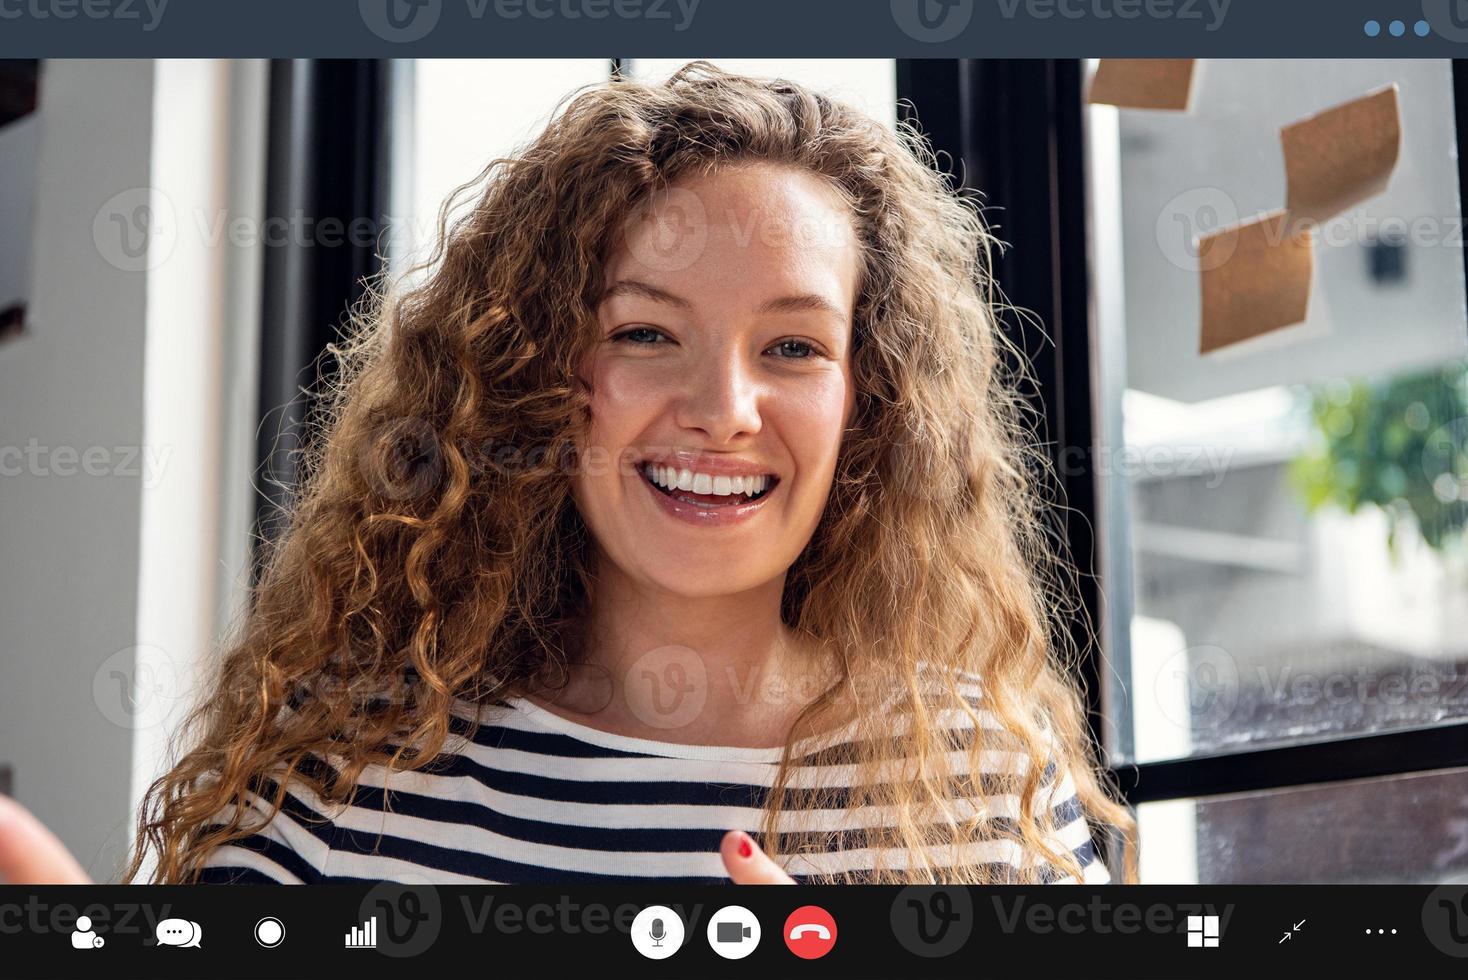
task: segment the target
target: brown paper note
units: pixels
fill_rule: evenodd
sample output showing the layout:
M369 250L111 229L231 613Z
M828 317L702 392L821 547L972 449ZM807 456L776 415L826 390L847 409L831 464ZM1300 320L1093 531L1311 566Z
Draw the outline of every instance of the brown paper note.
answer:
M1296 221L1321 223L1385 190L1399 157L1402 132L1396 84L1382 90L1332 108L1281 129L1288 189L1286 206Z
M1101 59L1092 81L1088 101L1093 104L1106 104L1121 107L1186 111L1189 102L1195 59Z
M1313 239L1288 219L1288 214L1281 209L1202 238L1198 252L1201 271L1202 311L1200 353L1205 353L1306 320L1313 268Z

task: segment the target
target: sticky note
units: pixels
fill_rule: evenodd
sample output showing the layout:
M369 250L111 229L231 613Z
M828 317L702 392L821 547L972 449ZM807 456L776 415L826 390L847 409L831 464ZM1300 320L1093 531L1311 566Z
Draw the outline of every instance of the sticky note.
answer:
M1092 81L1088 101L1093 104L1106 104L1120 107L1183 111L1188 108L1195 65L1195 59L1101 59Z
M1205 236L1200 242L1198 253L1201 272L1202 318L1199 352L1205 353L1306 320L1313 269L1313 237L1294 223L1286 210L1278 210Z
M1281 129L1287 181L1287 207L1296 223L1323 222L1385 190L1400 155L1401 123L1396 84L1326 110Z

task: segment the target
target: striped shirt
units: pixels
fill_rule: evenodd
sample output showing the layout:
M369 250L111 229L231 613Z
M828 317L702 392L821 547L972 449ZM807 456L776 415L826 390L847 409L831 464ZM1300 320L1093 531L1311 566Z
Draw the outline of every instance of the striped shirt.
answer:
M345 805L327 804L299 783L289 783L283 809L259 831L214 849L203 861L200 881L216 883L346 883L383 880L422 883L574 885L659 881L698 884L728 883L718 848L726 831L740 829L757 834L782 749L675 744L609 733L567 719L521 697L484 704L457 703L448 744L429 768L404 772L368 767ZM853 767L819 760L819 753L849 740L852 724L805 740L796 747L784 821L796 816L802 830L835 831L836 842L885 815L870 806L853 813L838 802ZM1109 882L1108 870L1096 852L1069 774L1051 767L1038 802L1055 810L1053 851L1075 853L1087 884ZM857 843L822 854L781 855L780 863L799 883L816 874L871 871L874 856ZM984 750L979 777L982 798L964 801L994 821L1018 816L1018 796L983 788L986 773L1025 772L1026 757L1016 752ZM1013 840L990 840L964 845L954 864L987 864L997 880L1011 879L1027 858ZM838 806L813 809L799 807L800 788L837 787ZM950 729L973 728L966 711L939 718ZM948 754L957 772L968 772L969 753L961 748ZM1049 865L1040 865L1045 881L1076 882ZM261 797L251 794L248 804L268 814ZM889 852L885 867L908 866ZM267 780L258 788L272 796L276 786ZM981 709L981 723L998 725Z

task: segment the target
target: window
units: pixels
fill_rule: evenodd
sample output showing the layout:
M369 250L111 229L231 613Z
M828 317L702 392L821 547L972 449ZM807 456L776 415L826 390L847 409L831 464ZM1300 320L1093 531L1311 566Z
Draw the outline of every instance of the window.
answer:
M1091 107L1087 110L1096 310L1093 356L1099 366L1093 470L1109 513L1103 581L1109 614L1105 741L1109 757L1129 777L1141 824L1144 882L1439 881L1464 872L1464 772L1420 775L1449 737L1468 748L1468 350L1453 65L1442 61L1199 62L1188 113ZM1278 128L1394 82L1401 107L1401 153L1386 189L1317 228L1309 313L1302 324L1201 354L1198 236L1284 205L1287 186ZM1395 814L1422 830L1410 844L1382 839ZM1346 779L1364 763L1377 778Z

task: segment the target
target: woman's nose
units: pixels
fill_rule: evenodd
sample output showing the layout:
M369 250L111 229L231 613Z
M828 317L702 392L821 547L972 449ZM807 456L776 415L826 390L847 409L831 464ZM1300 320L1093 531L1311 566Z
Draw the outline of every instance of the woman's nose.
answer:
M700 431L714 445L724 444L740 437L757 433L761 427L760 406L760 387L750 370L735 356L709 361L690 371L684 380L676 413L676 421L681 428Z

